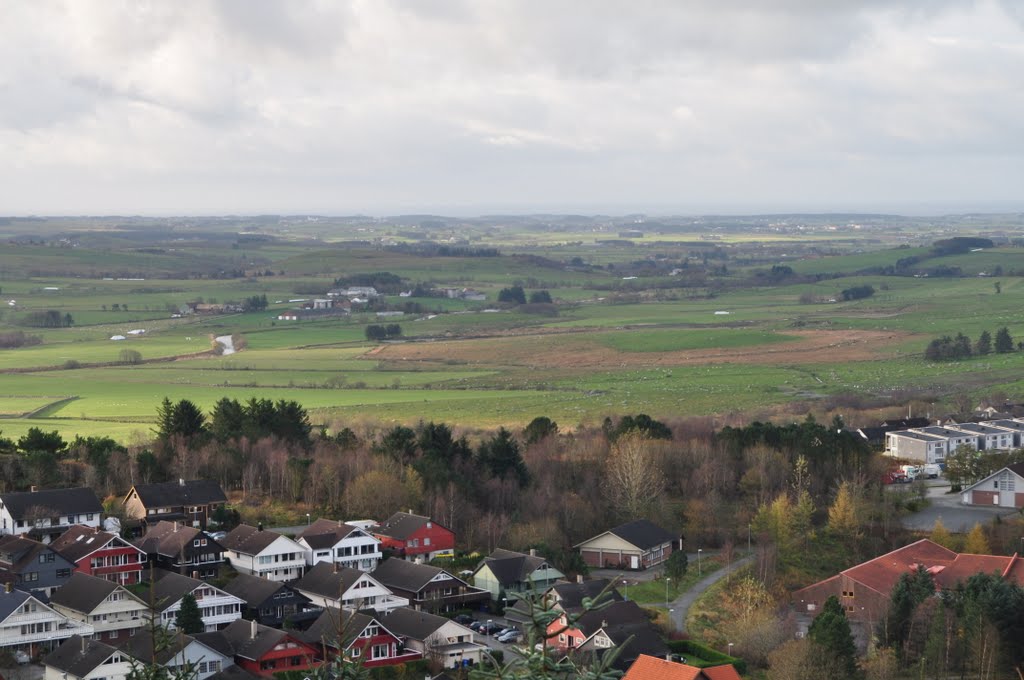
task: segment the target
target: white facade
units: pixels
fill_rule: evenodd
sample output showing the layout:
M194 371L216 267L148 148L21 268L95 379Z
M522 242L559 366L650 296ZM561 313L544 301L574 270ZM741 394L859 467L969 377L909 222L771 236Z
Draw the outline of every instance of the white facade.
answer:
M357 611L361 609L372 608L382 615L395 608L409 606L409 599L394 595L390 590L368 575L363 575L344 592L340 598L326 596L296 587L297 591L309 598L315 606L338 608L350 611Z
M234 550L225 550L225 557L234 569L240 572L257 576L274 581L291 581L301 577L306 565L306 549L295 541L284 536L278 536L273 542L257 554L248 554Z
M240 618L244 605L242 600L219 589L208 585L204 585L197 588L192 592L199 607L206 632L214 632ZM180 599L161 613L161 623L166 627L174 630L176 616L181 607Z
M362 529L355 529L332 546L316 549L311 548L304 537L297 540L298 544L302 546L305 552L305 562L307 566L312 566L320 562L333 562L342 566L369 572L374 570L382 558L381 541Z
M103 602L90 612L79 612L59 604L52 605L55 610L69 619L90 624L94 630L93 638L113 641L116 645L118 638L134 635L136 631L146 626L150 616L148 605L123 587L118 587L105 598Z
M484 653L490 648L475 641L475 635L472 630L453 621L449 621L436 630L423 641L410 638L406 640L407 647L423 652L425 658L440 658L445 668L451 668L458 667L462 661L471 661L474 665L482 662Z
M17 648L33 650L40 644L47 648L76 634L87 637L93 634L93 626L71 620L31 596L27 596L23 603L0 623L0 648ZM3 596L12 596L11 592Z
M173 673L178 670L184 671L190 664L197 674L194 680L204 680L210 676L234 664L234 657L227 657L213 649L197 641L193 640L163 665Z
M114 651L110 657L84 675L79 676L60 670L49 665L45 665L44 680L126 680L133 669L132 658L127 654L120 651Z
M62 533L73 525L79 524L90 527L97 528L101 527L100 513L79 513L32 519L20 518L14 518L11 514L8 507L0 504L0 534L17 535L27 533L34 529L52 529L52 533ZM40 540L45 543L49 543L49 534L44 533Z

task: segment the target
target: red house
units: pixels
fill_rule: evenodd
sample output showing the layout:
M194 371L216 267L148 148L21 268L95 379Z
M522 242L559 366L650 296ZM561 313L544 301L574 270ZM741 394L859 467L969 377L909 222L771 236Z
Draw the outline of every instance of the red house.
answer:
M306 643L285 631L261 625L256 622L239 619L222 630L195 635L197 640L223 653L233 655L237 665L253 674L269 676L277 672L293 670L306 670L318 666L321 662L319 651L316 646Z
M405 649L400 638L389 630L374 617L367 614L344 611L328 607L308 630L298 633L307 644L317 645L324 650L322 657L327 660L337 658L339 654L347 661L361 661L365 667L396 665L422 658L421 652L411 649Z
M421 557L425 562L435 558L438 553L454 551L455 534L449 529L427 517L398 511L383 523L373 528L372 532L381 542L384 548L391 549L397 556L411 560Z
M124 585L138 584L141 579L141 572L146 561L146 553L115 534L82 525L74 525L49 545L56 552L76 565L75 571Z

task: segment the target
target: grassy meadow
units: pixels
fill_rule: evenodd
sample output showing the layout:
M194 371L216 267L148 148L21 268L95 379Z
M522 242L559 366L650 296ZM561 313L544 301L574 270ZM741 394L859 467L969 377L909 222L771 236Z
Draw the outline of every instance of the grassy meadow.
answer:
M1019 311L1024 301L1024 280L1008 273L1024 272L1024 249L1005 247L929 260L961 268L959 278L866 275L862 272L928 253L923 246L821 256L837 242L835 234L823 234L812 257L784 260L797 276L766 284L756 273L770 266L749 254L795 249L797 238L725 239L723 249L750 247L714 280L679 286L671 275L630 276L640 257L638 247L690 256L697 234L639 239L635 248L618 250L564 237L518 234L508 242L516 254L498 257L440 257L369 248L282 241L250 244L181 245L151 253L125 247L114 234L91 237L113 245L103 249L20 246L0 251L0 332L20 330L40 338L40 344L0 351L0 431L15 438L34 426L67 436L104 434L128 441L148 438L161 399L190 399L208 411L220 397L297 400L309 410L315 423L335 427L349 423L442 420L469 427L521 426L538 415L548 415L566 429L616 414L645 413L661 418L768 413L798 402L809 408L833 396L852 396L897 405L909 396L938 404L965 390L979 398L998 391L1012 397L1024 389L1024 352L938 364L923 362L922 353L929 340L943 334L994 332L1002 326L1024 339ZM423 310L380 320L371 311L319 320L277 321L277 315L330 288L338 275L393 271L410 283L479 290L487 295L486 303L444 298L387 298L395 308L414 303ZM235 301L266 294L269 308L259 312L215 315L179 314L186 301ZM552 293L555 311L497 307L497 291L513 284ZM34 328L23 325L31 312L47 310L74 317L70 328ZM404 337L382 344L366 341L367 324L400 323ZM233 355L217 355L213 337L231 334L244 337L245 348ZM874 297L838 303L842 289L871 284ZM243 266L261 274L220 278L224 268ZM121 364L125 348L141 354L141 364ZM573 268L559 263L576 256L594 266ZM119 341L109 339L135 329L146 331Z

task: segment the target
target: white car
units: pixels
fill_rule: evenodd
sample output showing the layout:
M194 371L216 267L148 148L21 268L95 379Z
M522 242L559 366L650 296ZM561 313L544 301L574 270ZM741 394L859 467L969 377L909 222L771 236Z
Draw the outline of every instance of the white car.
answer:
M23 665L27 664L31 662L31 658L29 654L22 650L15 650L13 654L13 658L18 665Z

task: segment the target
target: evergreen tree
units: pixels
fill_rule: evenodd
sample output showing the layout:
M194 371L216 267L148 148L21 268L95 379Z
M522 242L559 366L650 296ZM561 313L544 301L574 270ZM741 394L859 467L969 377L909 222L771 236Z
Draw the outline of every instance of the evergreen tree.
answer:
M210 432L217 441L224 442L240 437L242 433L245 420L244 408L236 399L225 398L219 400L215 405L211 415Z
M176 615L175 622L176 628L190 635L204 632L205 628L199 607L195 598L190 592L182 598L180 608Z
M839 662L835 665L839 671L837 678L853 678L857 676L856 647L848 620L837 597L831 596L826 601L822 611L812 622L808 630L808 636L829 657L834 658Z
M521 487L525 487L529 481L529 472L521 454L519 444L505 428L501 427L493 437L481 443L477 453L479 462L484 469L489 471L493 477L502 478L510 474L515 477Z
M524 430L525 441L527 445L531 445L543 439L558 433L558 426L556 422L545 416L540 416L535 418L528 424Z
M997 331L995 338L995 349L996 353L1008 353L1013 351L1014 347L1014 343L1012 337L1009 332L1008 328L1004 326Z
M902 574L891 590L889 608L880 633L884 641L895 648L901 659L903 652L903 644L907 639L913 614L920 603L935 593L935 587L931 576L924 567L919 565L916 571Z
M992 349L992 341L991 334L986 330L981 333L975 345L975 353L981 356L991 353Z

